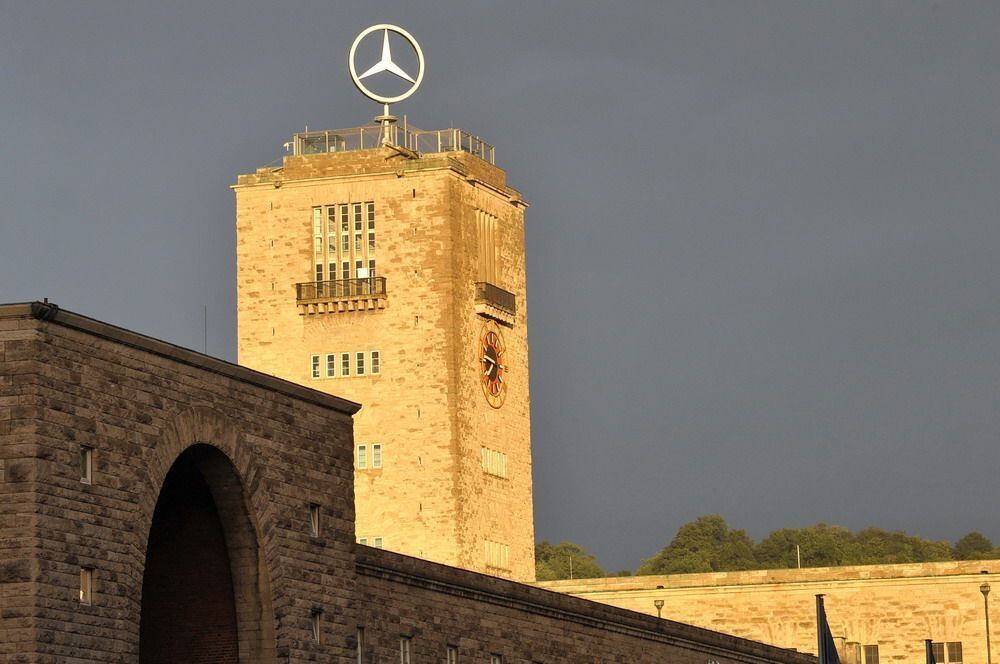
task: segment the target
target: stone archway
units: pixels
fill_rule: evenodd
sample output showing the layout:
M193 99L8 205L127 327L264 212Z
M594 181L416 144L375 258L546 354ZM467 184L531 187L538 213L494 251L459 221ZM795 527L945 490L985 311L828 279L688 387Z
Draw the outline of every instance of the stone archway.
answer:
M208 663L275 662L274 623L268 574L237 469L221 450L203 443L186 448L176 459L163 481L150 527L143 580L140 625L140 664L165 664L169 662Z

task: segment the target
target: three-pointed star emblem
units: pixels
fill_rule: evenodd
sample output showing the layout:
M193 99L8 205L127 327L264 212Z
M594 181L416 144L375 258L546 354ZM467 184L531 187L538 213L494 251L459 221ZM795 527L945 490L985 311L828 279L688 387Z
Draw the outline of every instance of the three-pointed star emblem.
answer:
M358 78L363 79L378 73L385 71L396 75L412 83L416 82L410 75L392 61L388 33L388 29L384 29L381 60L363 73Z

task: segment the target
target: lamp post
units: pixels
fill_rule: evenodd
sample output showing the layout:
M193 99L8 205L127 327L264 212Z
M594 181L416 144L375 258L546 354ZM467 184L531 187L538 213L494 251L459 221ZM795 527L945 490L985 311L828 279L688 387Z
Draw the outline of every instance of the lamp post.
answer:
M662 618L662 609L664 605L664 601L665 600L661 599L654 600L654 605L656 609L658 614L658 618Z
M980 585L980 591L984 598L985 623L986 629L987 660L987 664L992 664L991 659L990 634L989 621L988 599L988 595L990 591L990 586L986 581Z

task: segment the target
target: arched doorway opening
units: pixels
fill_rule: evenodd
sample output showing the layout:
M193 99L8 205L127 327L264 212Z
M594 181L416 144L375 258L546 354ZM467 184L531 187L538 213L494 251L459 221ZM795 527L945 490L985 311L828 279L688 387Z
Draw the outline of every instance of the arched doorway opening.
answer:
M243 487L235 467L219 449L200 443L188 448L178 457L163 482L150 529L143 580L140 625L140 664L270 662L275 660L273 616L266 567L246 505Z

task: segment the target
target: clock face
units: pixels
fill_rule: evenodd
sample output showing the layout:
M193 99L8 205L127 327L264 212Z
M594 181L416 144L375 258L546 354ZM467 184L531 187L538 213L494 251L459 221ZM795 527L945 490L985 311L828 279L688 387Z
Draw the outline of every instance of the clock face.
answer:
M501 408L506 395L506 379L505 348L502 336L496 326L486 326L481 338L479 364L483 389L486 399L493 408Z

